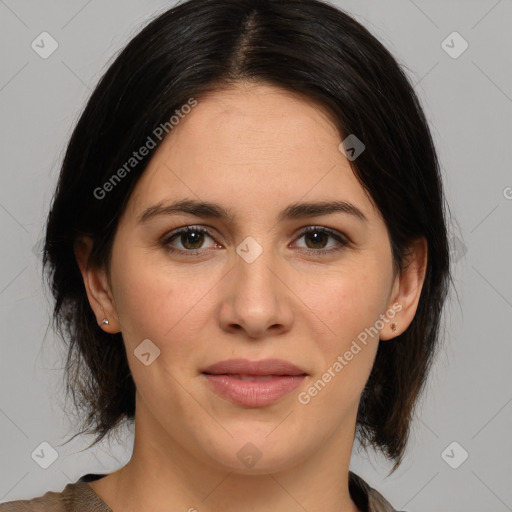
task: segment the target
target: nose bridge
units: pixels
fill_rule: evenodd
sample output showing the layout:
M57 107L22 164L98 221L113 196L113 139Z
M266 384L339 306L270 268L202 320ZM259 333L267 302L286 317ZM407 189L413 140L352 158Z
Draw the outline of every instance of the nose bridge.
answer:
M236 325L244 329L252 337L260 336L271 327L284 329L289 328L291 320L290 306L285 287L277 276L279 266L275 251L270 247L265 248L255 238L248 236L236 247L237 259L230 277L230 283L226 290L222 299L221 318L224 328L232 327Z
M245 239L237 246L236 251L239 258L236 269L237 279L236 285L238 299L245 301L250 301L248 305L252 303L252 308L263 311L274 309L277 301L275 276L270 270L275 264L274 252L267 242L265 248L254 238L250 236Z

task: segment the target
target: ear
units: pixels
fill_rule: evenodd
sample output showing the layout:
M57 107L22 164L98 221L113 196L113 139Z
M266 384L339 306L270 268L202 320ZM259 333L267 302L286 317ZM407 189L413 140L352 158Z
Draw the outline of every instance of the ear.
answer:
M386 323L380 334L380 340L389 340L403 333L410 325L416 313L425 277L428 254L428 245L425 237L420 237L412 242L409 246L403 266L403 269L395 278L391 295L391 301L388 307L388 311L395 311L395 316ZM395 331L392 330L392 324L395 324Z
M79 238L75 241L74 250L75 256L83 278L89 303L96 317L99 326L106 332L113 334L120 331L120 326L113 296L111 291L106 269L92 266L89 263L90 255L93 245L93 241L90 237L84 236ZM102 324L104 319L108 319L108 324Z

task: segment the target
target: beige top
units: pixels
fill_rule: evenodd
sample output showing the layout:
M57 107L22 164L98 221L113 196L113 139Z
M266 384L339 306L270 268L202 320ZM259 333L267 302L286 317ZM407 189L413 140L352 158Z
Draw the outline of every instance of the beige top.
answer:
M92 489L87 483L107 475L87 474L80 478L77 482L68 484L61 492L50 491L41 496L28 500L22 500L12 501L0 504L0 512L113 512ZM352 499L362 512L397 512L382 495L372 488L361 478L350 471L349 476L349 491Z

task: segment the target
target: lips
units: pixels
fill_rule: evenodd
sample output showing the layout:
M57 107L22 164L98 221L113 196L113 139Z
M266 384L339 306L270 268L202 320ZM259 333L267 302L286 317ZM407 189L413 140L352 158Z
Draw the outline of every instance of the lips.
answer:
M288 394L301 384L307 374L296 366L284 360L276 359L268 359L256 361L252 361L245 359L233 359L219 362L204 368L202 372L214 393L234 403L250 407L261 407L272 404Z
M223 374L238 375L265 376L274 375L291 375L289 376L305 375L306 373L294 365L284 360L278 359L267 359L256 361L252 361L245 359L232 359L216 363L202 370L203 373L207 373L217 375Z

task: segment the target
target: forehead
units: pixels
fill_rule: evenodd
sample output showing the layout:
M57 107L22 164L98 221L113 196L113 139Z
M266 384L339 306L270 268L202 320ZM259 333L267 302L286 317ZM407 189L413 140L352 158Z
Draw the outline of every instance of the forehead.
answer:
M180 145L185 152L189 144L194 145L196 150L200 140L202 152L193 154L203 157L207 155L218 160L228 156L230 165L250 165L253 158L255 166L265 166L266 162L277 163L281 161L296 160L303 156L312 157L311 149L325 149L334 143L336 151L340 136L326 109L321 107L319 103L292 92L267 85L257 84L242 84L231 88L211 93L200 100L192 113L183 120L169 139L169 147Z
M267 209L302 200L312 201L345 199L355 204L368 216L372 215L373 207L353 172L348 161L339 149L341 137L329 113L316 102L288 91L271 86L249 84L214 92L198 99L198 103L172 130L159 147L137 185L131 206L134 213L148 207L148 202L155 203L171 198L193 197L222 204L234 211L250 207Z

